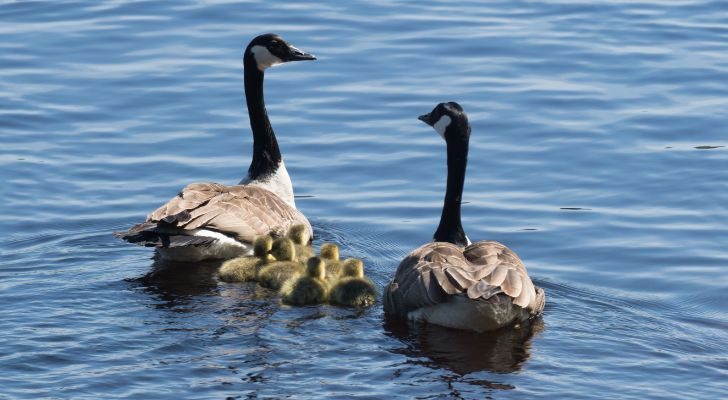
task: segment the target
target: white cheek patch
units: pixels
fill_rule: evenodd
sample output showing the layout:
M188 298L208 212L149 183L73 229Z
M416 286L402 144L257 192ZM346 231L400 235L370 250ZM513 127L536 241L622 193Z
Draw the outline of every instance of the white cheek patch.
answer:
M443 115L433 126L434 128L443 139L445 139L445 132L447 128L450 124L452 120L451 119L448 115Z
M251 52L252 52L257 64L259 70L262 71L272 66L282 63L282 60L274 55L264 46L256 45L251 48Z

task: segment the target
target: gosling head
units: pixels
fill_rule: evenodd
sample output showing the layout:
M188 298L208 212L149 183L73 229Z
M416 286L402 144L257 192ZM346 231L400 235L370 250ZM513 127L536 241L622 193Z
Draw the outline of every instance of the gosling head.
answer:
M246 62L250 61L254 62L258 70L262 72L268 68L282 63L294 61L309 60L316 60L316 57L295 47L276 34L269 33L258 36L252 40L246 49L244 57Z
M318 257L311 257L307 262L307 276L318 279L324 280L326 275L325 264L324 260Z
M448 143L455 140L467 142L471 131L467 116L460 105L455 102L439 103L430 113L419 116L418 119L433 127L442 138Z
M320 254L321 258L328 260L332 260L337 261L340 259L339 248L335 243L322 243L320 250Z
M342 268L342 277L364 278L363 261L359 259L349 258L344 261Z
M286 237L282 237L275 240L272 244L271 254L274 256L277 261L291 261L295 259L296 255L295 247L294 243L290 239Z
M306 226L302 224L298 224L291 227L288 232L287 236L297 244L300 245L304 245L308 244L309 235Z
M265 259L268 255L269 252L272 248L273 240L271 236L265 235L267 236L261 236L256 238L254 242L254 256Z

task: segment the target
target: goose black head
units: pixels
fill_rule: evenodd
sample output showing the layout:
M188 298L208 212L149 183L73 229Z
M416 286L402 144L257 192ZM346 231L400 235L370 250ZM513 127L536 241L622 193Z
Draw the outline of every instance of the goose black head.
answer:
M292 45L276 34L271 33L258 36L251 41L246 50L245 57L252 57L257 65L259 71L263 71L272 66L287 62L306 60L316 60L316 57L299 49Z
M430 113L419 116L418 119L433 127L446 142L455 139L465 140L469 139L470 131L470 127L467 116L460 105L455 102L439 103Z

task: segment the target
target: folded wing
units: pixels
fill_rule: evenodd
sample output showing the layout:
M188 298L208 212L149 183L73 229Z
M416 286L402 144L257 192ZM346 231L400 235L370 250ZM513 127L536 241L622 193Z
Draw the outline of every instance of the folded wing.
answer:
M268 234L279 236L285 234L292 225L305 224L311 238L312 230L307 219L296 209L290 206L270 191L259 187L247 185L228 186L216 183L193 183L184 188L179 194L150 214L146 221L116 235L128 241L147 246L164 247L172 247L180 245L209 245L210 238L191 239L195 232L202 229L221 233L240 242L251 243L256 236Z
M409 254L400 264L393 280L385 293L385 312L404 315L413 310L438 304L447 301L447 297L453 295L463 295L474 300L480 299L487 300L498 294L504 294L510 297L514 303L535 313L540 311L543 306L543 294L539 296L522 262L515 253L500 243L492 241L479 241L463 249L451 243L439 242L427 243Z

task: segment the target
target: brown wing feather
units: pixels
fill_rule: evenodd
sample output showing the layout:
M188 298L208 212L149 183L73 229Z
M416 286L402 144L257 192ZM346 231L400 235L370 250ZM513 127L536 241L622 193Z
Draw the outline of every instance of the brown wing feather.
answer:
M418 308L430 306L446 301L449 295L466 295L472 299L488 299L503 292L513 299L514 303L535 313L540 312L543 306L542 294L540 303L535 289L520 258L513 252L502 244L492 241L480 241L463 249L453 244L442 242L434 242L428 243L411 252L400 264L391 283L385 292L384 300L386 313L404 315Z
M197 229L207 229L221 232L233 236L239 241L252 242L256 236L271 234L278 236L285 234L292 225L305 224L311 238L312 229L307 219L296 209L290 206L273 193L263 188L247 185L228 186L216 183L193 183L184 188L178 195L149 215L145 224L165 222L182 231L189 231Z
M464 249L464 255L472 264L487 266L492 272L487 275L483 276L482 280L493 286L499 286L506 294L514 299L514 303L535 313L541 311L543 306L538 304L536 300L536 290L521 259L511 250L501 243L493 241L480 241L470 245Z

